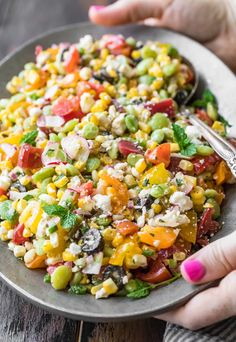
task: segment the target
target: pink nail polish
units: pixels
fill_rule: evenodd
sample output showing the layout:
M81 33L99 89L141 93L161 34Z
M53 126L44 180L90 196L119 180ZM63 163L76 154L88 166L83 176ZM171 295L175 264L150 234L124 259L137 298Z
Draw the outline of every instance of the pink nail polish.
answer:
M89 8L95 11L99 11L103 9L104 8L106 7L104 6L103 6L96 5L92 6Z
M196 282L202 279L206 272L205 268L202 263L198 260L188 260L184 262L183 261L182 268L183 270L191 281Z

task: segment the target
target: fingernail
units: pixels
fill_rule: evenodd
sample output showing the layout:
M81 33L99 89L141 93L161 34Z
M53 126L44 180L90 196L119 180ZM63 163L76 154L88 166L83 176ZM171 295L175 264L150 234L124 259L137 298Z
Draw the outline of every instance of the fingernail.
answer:
M93 6L91 6L90 9L94 11L99 11L103 9L104 8L106 7L104 6L100 6L96 5L98 6L95 5Z
M184 262L183 261L182 267L184 271L190 280L195 282L201 280L205 274L206 272L205 268L202 263L198 260L188 260Z

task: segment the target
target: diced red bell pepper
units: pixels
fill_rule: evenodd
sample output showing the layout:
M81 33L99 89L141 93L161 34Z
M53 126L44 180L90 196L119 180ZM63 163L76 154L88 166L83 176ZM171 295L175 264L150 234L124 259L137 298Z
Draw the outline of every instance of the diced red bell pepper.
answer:
M52 113L55 115L63 117L66 122L76 118L77 119L81 119L84 115L80 109L79 99L78 97L74 97L69 99L65 97L61 96L52 107Z
M124 236L132 234L137 233L139 229L137 224L128 220L124 220L116 222L115 221L115 225L119 233Z
M157 260L151 265L151 266L148 272L146 273L145 273L141 271L136 274L137 278L141 280L149 283L153 283L153 284L165 281L171 278L172 278L172 274L170 273L166 267L161 261Z
M69 50L67 54L67 57L64 62L65 69L67 73L69 73L73 72L78 65L80 61L80 56L77 48L75 47L77 46L72 45Z
M174 117L176 113L173 99L169 98L170 99L165 99L157 103L152 102L148 102L144 104L144 107L150 111L152 115L158 113L166 113L170 118Z
M123 37L119 35L106 35L102 38L106 40L105 47L108 48L113 55L121 55L129 56L131 52L131 46L128 45Z
M88 181L88 182L81 185L77 188L72 188L70 189L78 193L80 198L87 196L92 195L94 190L93 183L92 181Z
M145 159L149 162L155 165L162 163L164 163L166 167L168 167L170 163L170 156L171 152L170 149L170 145L169 143L165 143L158 146L152 150L153 149L148 149L145 153Z
M137 154L143 154L143 152L140 147L137 147L134 143L127 140L121 140L120 142L119 140L118 146L119 152L126 157L127 156L132 153Z
M201 109L196 109L196 116L201 120L207 124L207 125L212 126L213 122L211 118L210 118L205 110Z
M41 156L43 152L43 149L34 147L28 144L23 144L20 149L18 159L18 166L24 168L34 169L39 168L42 166Z
M77 88L77 94L79 98L80 98L83 93L88 92L92 90L94 90L96 92L95 97L95 99L98 99L100 94L105 91L105 89L103 85L98 83L87 81L82 81L78 83Z
M212 219L213 212L213 208L209 208L205 209L201 217L200 221L198 225L197 239L199 239L203 237L204 235L209 234L214 234L218 231L220 227L219 222L216 221Z
M0 189L0 196L5 195L6 194L6 190L5 190L1 188Z
M215 167L217 162L220 161L220 157L215 153L211 155L206 157L197 157L192 160L192 162L194 166L194 172L198 175L205 171L209 170L210 168Z
M24 228L24 224L19 224L14 228L13 237L13 243L18 245L23 244L27 241L29 240L29 238L25 238L23 235Z

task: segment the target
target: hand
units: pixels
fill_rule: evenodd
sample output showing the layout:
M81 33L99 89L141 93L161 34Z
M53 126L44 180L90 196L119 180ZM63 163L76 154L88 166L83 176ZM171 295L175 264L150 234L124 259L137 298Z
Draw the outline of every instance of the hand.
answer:
M155 23L156 26L168 28L185 34L200 42L210 49L236 72L236 45L235 41L236 29L236 0L167 0L120 0L115 3L107 7L101 6L92 6L89 11L90 19L97 24L104 25L115 25L133 22L139 22L143 20L146 23Z
M230 317L236 315L236 298L235 294L236 282L236 232L231 234L208 245L184 261L181 266L181 272L183 276L189 283L196 284L201 284L218 279L223 278L217 286L208 289L198 294L183 306L170 312L168 312L156 317L182 326L191 330L195 330L215 323L222 320Z

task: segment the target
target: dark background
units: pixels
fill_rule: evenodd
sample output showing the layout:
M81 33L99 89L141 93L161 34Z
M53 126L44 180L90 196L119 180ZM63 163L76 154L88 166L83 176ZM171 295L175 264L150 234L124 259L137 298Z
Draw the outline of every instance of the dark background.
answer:
M51 314L28 303L10 290L0 282L0 342L20 342L24 341L35 342L118 342L156 342L161 341L161 337L163 330L163 324L154 319L151 319L126 323L93 324L83 323L67 319ZM87 12L90 4L103 5L113 2L112 1L68 0L0 0L0 59L29 39L39 34L56 27L88 20ZM1 260L0 262L7 262L7 260Z

